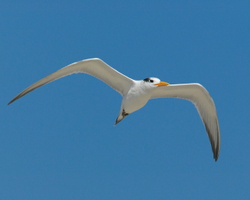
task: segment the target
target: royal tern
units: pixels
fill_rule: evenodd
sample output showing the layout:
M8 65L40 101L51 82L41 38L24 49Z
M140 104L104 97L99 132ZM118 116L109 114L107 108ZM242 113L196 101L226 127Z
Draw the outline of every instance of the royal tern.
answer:
M215 105L211 97L205 88L201 85L196 83L184 84L170 84L159 80L161 79L150 77L140 81L129 78L111 67L102 60L97 58L88 59L73 63L41 79L24 90L11 100L8 104L9 104L20 98L30 92L41 86L65 76L75 73L85 73L93 76L99 79L121 94L123 98L120 111L115 123L116 124L118 123L128 115L141 108L147 103L149 99L168 97L185 99L191 101L196 107L204 125L210 140L215 161L218 159L220 147L220 134L219 127Z

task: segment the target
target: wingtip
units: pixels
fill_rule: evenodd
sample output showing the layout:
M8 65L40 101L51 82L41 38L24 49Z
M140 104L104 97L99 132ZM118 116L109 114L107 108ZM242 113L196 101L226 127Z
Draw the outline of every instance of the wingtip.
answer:
M218 157L214 157L215 161L216 163L218 159Z
M12 100L6 105L10 105L14 100Z
M14 101L18 99L19 98L14 98L6 105L9 105L14 102Z
M219 153L217 151L214 155L215 162L217 162L219 155Z

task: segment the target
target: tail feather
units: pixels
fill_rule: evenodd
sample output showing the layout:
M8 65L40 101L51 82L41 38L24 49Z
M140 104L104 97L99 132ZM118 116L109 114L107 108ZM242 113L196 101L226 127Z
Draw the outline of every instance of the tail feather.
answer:
M119 114L114 125L118 124L121 120L122 120L128 115L130 114L128 113L126 113L124 109L119 113Z

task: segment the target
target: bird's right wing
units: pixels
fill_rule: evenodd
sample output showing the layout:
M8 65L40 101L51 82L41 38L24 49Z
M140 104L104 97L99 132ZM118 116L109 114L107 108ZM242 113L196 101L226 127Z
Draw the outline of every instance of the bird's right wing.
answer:
M97 58L92 58L94 59L88 59L73 63L49 75L33 84L24 90L11 100L8 104L9 104L20 98L30 92L48 83L63 77L75 73L85 73L93 76L99 79L107 84L121 94L122 96L125 95L132 85L133 85L134 81L130 78L122 74L116 70L111 67L103 61L102 60Z
M216 110L215 105L211 97L207 91L202 85L194 83L190 84L174 84L161 87L158 87L153 90L152 89L152 94L151 98L157 98L168 97L185 99L191 101L196 107L205 127L210 140L210 141L214 155L214 159L217 160L219 155L220 147L220 133Z

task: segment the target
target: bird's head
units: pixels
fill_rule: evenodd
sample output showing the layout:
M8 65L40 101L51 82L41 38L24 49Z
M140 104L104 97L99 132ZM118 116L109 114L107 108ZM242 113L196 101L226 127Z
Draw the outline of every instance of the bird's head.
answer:
M165 86L169 85L169 83L161 81L160 79L152 77L148 77L150 78L146 78L142 81L149 87L152 88L158 87Z

